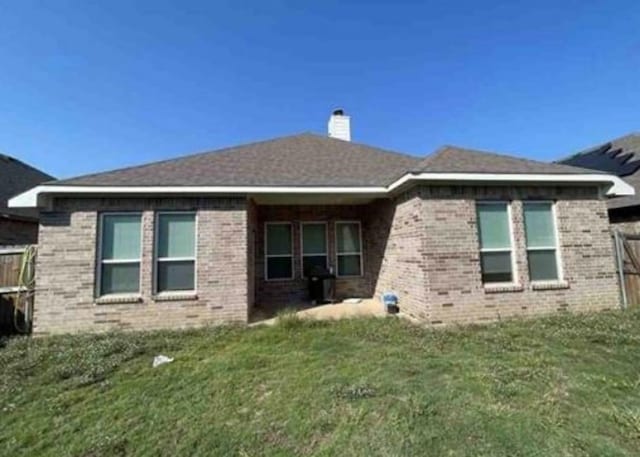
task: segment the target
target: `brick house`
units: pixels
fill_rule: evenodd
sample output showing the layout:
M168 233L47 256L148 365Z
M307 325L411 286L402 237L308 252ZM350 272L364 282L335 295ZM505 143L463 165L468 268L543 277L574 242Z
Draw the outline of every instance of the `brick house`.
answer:
M9 246L31 244L36 244L38 236L38 208L8 208L8 200L15 195L28 190L41 183L55 179L13 157L0 154L0 246Z
M312 266L330 267L336 273L335 290L337 297L373 297L389 289L398 292L401 310L429 324L491 320L502 317L617 307L618 295L605 195L632 195L634 190L616 176L564 165L544 163L448 146L423 159L350 142L349 117L337 110L329 120L329 137L301 134L114 171L65 180L39 186L11 200L12 205L42 208L34 325L36 334L130 328L188 327L227 321L247 322L254 308L300 303L308 298L305 274Z

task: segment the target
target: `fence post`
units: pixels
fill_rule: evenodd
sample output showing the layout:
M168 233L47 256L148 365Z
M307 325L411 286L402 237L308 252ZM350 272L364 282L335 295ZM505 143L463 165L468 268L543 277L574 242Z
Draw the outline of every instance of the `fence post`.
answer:
M626 287L624 271L624 250L622 246L622 234L618 229L614 229L614 242L616 261L619 279L620 294L621 304L622 309L627 309L628 305L628 300L626 291Z

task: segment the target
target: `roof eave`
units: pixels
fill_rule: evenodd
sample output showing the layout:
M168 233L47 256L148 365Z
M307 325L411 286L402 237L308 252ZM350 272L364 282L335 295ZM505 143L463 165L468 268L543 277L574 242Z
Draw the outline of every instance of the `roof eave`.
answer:
M286 194L305 195L321 194L344 195L363 195L375 197L385 197L388 191L384 186L265 186L78 186L40 185L10 199L8 203L8 207L39 207L46 206L50 197L62 195L67 196L108 196L112 195L147 196L160 194L188 196L195 195L237 196L253 194Z
M509 184L555 184L574 185L583 184L596 185L602 188L607 196L628 196L635 195L634 188L615 175L597 174L519 174L497 173L407 173L388 186L311 186L307 187L301 186L80 186L40 185L10 199L8 207L41 207L46 205L49 197L59 195L94 196L122 195L141 196L162 194L167 195L230 195L265 194L310 194L363 195L385 197L414 182L455 183Z
M527 183L532 184L552 184L575 185L583 184L596 185L604 188L605 194L610 197L615 196L628 196L635 195L635 188L617 176L599 173L589 174L527 174L505 173L442 173L416 172L408 173L389 186L389 192L396 191L411 182L463 183L506 184L516 183L521 184Z

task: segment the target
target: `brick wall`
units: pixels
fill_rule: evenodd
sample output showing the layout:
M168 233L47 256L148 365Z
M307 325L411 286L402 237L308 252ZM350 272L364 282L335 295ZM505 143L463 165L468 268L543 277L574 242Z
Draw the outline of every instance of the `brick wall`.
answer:
M336 267L335 221L361 221L363 261L363 276L354 278L336 278L336 294L337 298L360 297L370 297L373 292L373 285L376 281L381 260L381 249L370 233L375 229L373 224L378 203L369 205L299 205L295 206L279 205L257 206L257 254L255 261L257 299L260 306L268 308L275 307L280 308L308 301L308 290L307 281L302 278L302 268L300 240L300 232L301 222L327 222L329 266ZM266 281L265 276L265 239L265 222L291 222L293 228L294 278L290 280L276 280Z
M521 187L423 186L411 189L393 200L381 199L365 205L343 205L261 206L241 198L119 199L59 199L54 202L53 211L42 213L34 326L36 334L86 330L95 331L123 328L187 327L227 321L245 322L254 303L265 307L294 305L307 300L307 283L302 277L300 251L300 222L321 221L328 223L329 264L336 266L335 221L358 220L362 223L363 276L356 278L343 278L336 281L337 297L370 297L386 290L394 290L399 293L401 309L427 323L475 322L513 316L541 314L569 310L591 310L617 307L618 298L613 253L605 203L592 188ZM98 215L100 211L120 211L125 210L143 211L143 253L140 303L96 304L95 276ZM154 210L198 210L197 299L175 297L170 301L159 301L152 293ZM488 198L512 200L512 210L518 287L500 291L484 288L481 278L475 201ZM553 199L557 201L556 209L564 282L551 285L545 290L535 290L528 278L522 209L522 199ZM267 221L291 221L293 226L294 248L294 280L265 281L264 226Z
M593 310L617 307L618 294L612 245L605 202L599 198L595 189L542 187L538 188L425 186L418 188L399 198L385 255L385 265L379 279L377 290L392 288L400 292L401 308L424 321L436 324L455 322L475 322L513 316L542 314L568 310ZM476 200L489 198L511 200L515 243L516 271L520 287L499 291L484 288L481 279L479 245L476 222ZM534 290L528 276L522 209L522 199L557 199L556 210L564 281L549 286L548 290ZM424 274L423 288L416 287L407 277L418 278ZM405 266L405 274L401 274L398 264ZM418 241L410 233L415 233L423 241ZM415 271L406 266L415 264Z
M377 207L375 212L377 219L374 225L379 229L374 233L380 244L382 260L375 288L376 298L386 291L395 291L401 298L403 311L425 321L429 320L429 305L426 294L427 290L426 283L425 220L424 205L416 190L403 194L393 202L381 202Z
M35 334L122 329L181 328L228 321L246 322L248 318L249 289L248 284L251 273L247 261L247 202L243 199L188 198L172 199L56 199L53 210L42 214L40 230L40 242L36 273L37 289L35 304L34 329ZM95 296L95 276L98 216L100 211L141 211L143 231L140 302L97 304ZM153 264L154 210L197 210L197 298L174 295L173 300L161 301L154 298L152 288Z
M0 246L4 245L7 246L15 245L36 244L38 239L38 221L29 221L4 217L0 217Z

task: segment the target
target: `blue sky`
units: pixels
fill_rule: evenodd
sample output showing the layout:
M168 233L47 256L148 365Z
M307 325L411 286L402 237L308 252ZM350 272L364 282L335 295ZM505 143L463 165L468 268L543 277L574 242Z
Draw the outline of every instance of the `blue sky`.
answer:
M62 178L304 131L324 134L330 109L341 106L351 115L354 141L424 156L442 144L454 144L546 160L640 129L640 1L449 1L445 2L303 1L55 1L8 0L0 3L0 150Z

